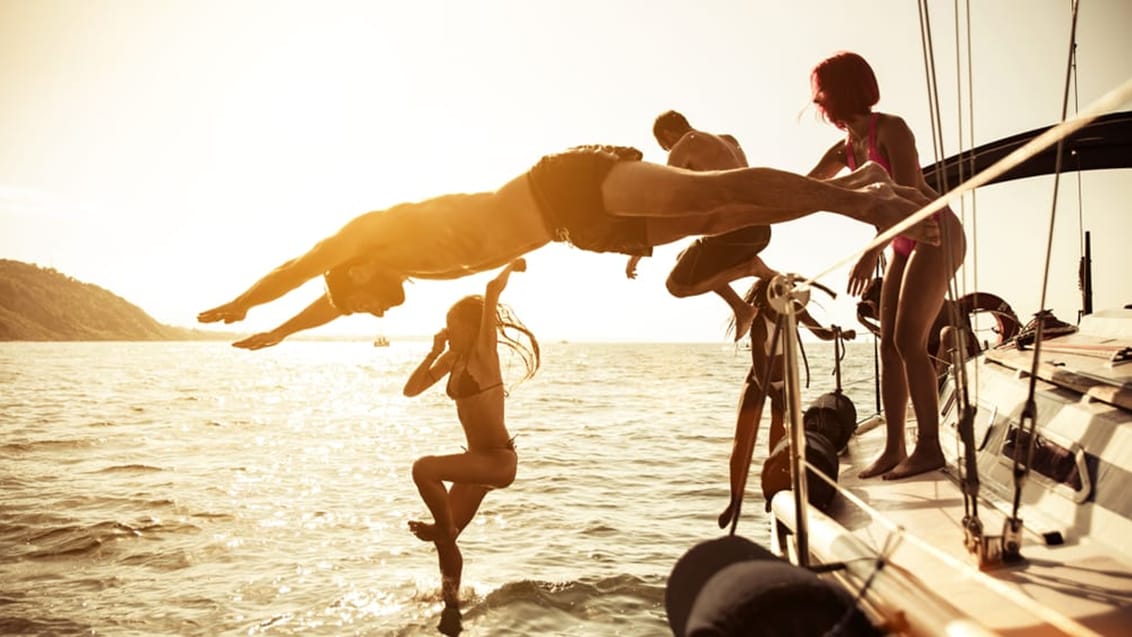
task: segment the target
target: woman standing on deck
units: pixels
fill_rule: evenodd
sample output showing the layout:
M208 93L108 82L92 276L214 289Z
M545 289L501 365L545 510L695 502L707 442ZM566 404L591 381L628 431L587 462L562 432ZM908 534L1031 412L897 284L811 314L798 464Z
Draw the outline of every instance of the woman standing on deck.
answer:
M442 594L447 609L458 609L463 559L455 540L476 513L488 490L510 486L516 475L517 458L512 439L504 423L504 389L497 347L501 336L504 344L520 354L527 368L526 379L533 375L539 364L539 346L533 334L498 301L512 271L525 271L525 260L515 259L487 284L485 294L465 297L453 305L447 314L446 327L435 335L432 349L407 380L403 393L412 398L447 376L446 392L455 401L458 417L466 435L467 449L463 453L422 457L413 464L412 475L421 496L433 516L433 524L412 520L410 530L421 540L433 542L437 549L442 580ZM510 336L508 329L517 331L530 341L527 347ZM448 490L443 482L452 483Z
M934 216L939 225L941 241L935 246L902 235L892 239L892 257L884 277L880 306L882 401L886 417L887 439L881 455L859 475L863 478L881 475L886 479L897 479L943 467L944 457L939 443L937 378L927 346L930 327L943 304L949 282L966 255L966 240L960 221L951 209L945 207ZM860 55L843 51L819 63L811 73L812 99L825 120L847 133L847 138L832 145L808 176L823 180L871 161L883 166L897 185L914 187L932 200L939 196L925 181L918 159L914 135L901 116L872 111L880 96L874 72ZM865 252L851 272L848 290L853 295L862 294L872 280L883 245ZM910 396L920 432L911 455L906 452L904 432L906 408Z

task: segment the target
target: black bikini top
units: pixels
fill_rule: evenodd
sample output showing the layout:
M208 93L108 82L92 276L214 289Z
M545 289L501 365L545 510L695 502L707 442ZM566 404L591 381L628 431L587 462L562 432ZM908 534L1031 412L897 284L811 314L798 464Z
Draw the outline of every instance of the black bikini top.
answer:
M458 374L453 370L446 388L447 395L454 400L462 399L471 397L501 386L503 383L499 382L487 387L481 388L473 376L467 371L466 366L461 366Z

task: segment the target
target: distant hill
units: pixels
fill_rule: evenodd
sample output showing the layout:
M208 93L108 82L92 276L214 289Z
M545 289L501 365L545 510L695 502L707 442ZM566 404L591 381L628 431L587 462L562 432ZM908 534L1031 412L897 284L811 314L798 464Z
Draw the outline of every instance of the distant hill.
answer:
M13 260L0 259L0 341L78 341L111 340L135 341L140 340L196 340L225 338L225 335L164 325L158 322L137 306L103 288L76 280L55 270Z

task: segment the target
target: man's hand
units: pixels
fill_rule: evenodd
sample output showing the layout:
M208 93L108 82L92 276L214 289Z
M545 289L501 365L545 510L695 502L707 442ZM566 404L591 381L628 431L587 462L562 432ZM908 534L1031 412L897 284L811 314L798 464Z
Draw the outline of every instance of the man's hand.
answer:
M488 282L486 290L488 294L500 294L507 284L511 272L526 272L526 260L520 257L515 259L502 269L502 271L495 278Z
M225 323L231 323L241 321L245 318L247 309L234 301L197 314L198 322L205 323L209 323L221 321Z
M284 337L273 332L267 332L256 334L247 338L233 343L232 346L244 349L253 350L257 350L276 345L282 341Z

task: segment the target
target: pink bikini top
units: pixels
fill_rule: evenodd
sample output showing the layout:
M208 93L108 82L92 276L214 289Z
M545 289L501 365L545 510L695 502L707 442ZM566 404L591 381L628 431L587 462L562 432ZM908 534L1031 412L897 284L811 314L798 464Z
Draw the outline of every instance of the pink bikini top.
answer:
M878 148L876 141L876 136L878 113L873 113L870 122L868 136L867 153L868 159L879 164L891 175L891 168L888 161ZM908 256L916 245L915 241L900 234L892 239L892 247L895 252L904 256ZM845 146L846 163L849 169L854 171L857 167L855 155L849 136L847 135Z
M876 162L883 166L888 173L891 174L891 169L888 161L880 151L876 143L876 134L878 117L879 113L873 113L870 122L868 135L867 154L868 159ZM847 133L845 153L847 166L851 170L857 169L855 154L853 150L850 138Z

